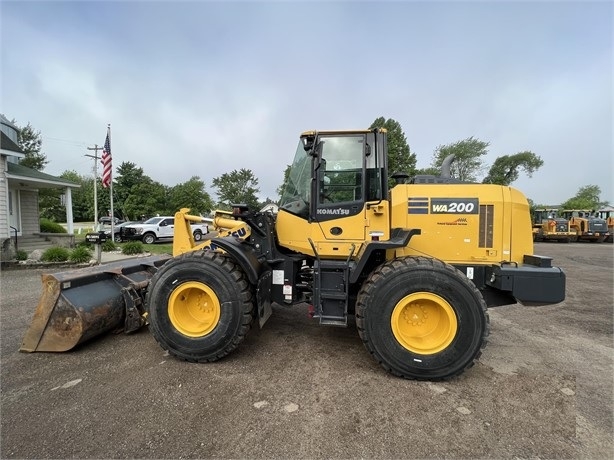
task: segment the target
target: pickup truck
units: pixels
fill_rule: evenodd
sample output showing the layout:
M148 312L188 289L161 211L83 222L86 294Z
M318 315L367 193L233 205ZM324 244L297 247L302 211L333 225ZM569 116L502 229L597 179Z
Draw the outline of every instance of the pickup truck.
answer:
M126 240L140 240L146 244L151 244L159 240L173 239L174 229L174 217L166 216L149 218L144 223L133 224L126 226L123 233ZM201 241L204 235L209 232L207 223L190 223L195 241Z

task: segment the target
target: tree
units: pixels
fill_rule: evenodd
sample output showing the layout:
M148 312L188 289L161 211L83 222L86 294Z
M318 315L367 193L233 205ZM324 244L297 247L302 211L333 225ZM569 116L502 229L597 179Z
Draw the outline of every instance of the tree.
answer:
M46 155L41 152L42 144L41 134L40 131L35 131L29 123L25 127L19 128L18 137L18 145L25 155L25 157L20 160L20 164L29 168L42 171L48 162Z
M182 208L189 208L191 214L207 214L213 207L213 203L210 196L205 189L205 183L197 176L193 176L190 180L174 186L170 188L170 204L173 212L177 212Z
M126 202L132 194L133 188L143 181L152 180L145 175L142 168L137 167L135 163L131 162L122 162L117 169L116 174L113 180L114 194L114 214L128 220L131 218L141 218L140 214L135 214L131 215L125 207ZM135 199L130 201L134 203Z
M454 154L455 158L451 166L451 176L464 182L477 182L477 175L481 173L484 169L482 157L487 154L489 143L471 137L451 144L437 146L434 153L431 166L440 170L444 160L449 154Z
M94 181L93 177L83 176L74 171L63 171L59 177L73 183L80 184L79 188L72 189L71 193L72 199L72 204L73 220L77 222L94 220ZM48 218L60 222L65 221L66 217L65 205L60 200L65 191L57 189L42 189L39 193L39 208L41 217ZM99 182L98 187L98 204L99 216L104 215L104 211L109 206L108 197L101 193L101 186Z
M415 175L416 169L416 155L411 152L405 135L399 123L393 119L386 119L383 117L379 117L371 124L370 129L379 128L385 128L387 132L388 166L388 179L389 185L393 184L391 176L396 172L402 172L411 176Z
M217 194L219 198L219 207L229 209L231 204L244 204L248 205L250 209L255 210L259 209L259 201L256 194L259 193L258 180L250 169L242 169L223 174L223 175L212 180L212 184L217 190Z
M561 209L579 209L596 210L608 204L609 203L600 201L600 197L601 191L599 186L595 185L587 185L580 188L574 197L571 198L561 204Z
M291 165L287 165L284 171L283 181L281 185L276 189L276 191L279 197L281 197L285 187L286 183L288 182Z
M152 179L145 175L143 181L131 187L131 193L125 200L123 204L123 209L126 217L130 220L138 220L154 216L157 214L165 215L172 214L172 209L169 203L168 195L170 188Z
M529 151L525 151L512 155L505 155L498 157L492 165L487 176L483 179L483 183L505 185L509 185L518 179L520 168L531 178L532 174L543 165L543 161L540 157Z
M441 171L440 172L440 168L430 167L426 167L428 168L416 169L416 175L430 175L439 176Z

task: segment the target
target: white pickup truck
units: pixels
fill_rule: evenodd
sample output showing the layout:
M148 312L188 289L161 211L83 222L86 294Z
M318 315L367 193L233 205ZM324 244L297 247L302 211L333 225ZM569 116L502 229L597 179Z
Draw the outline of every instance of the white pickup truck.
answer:
M151 244L159 240L173 239L174 229L174 217L166 216L158 216L149 219L142 223L131 224L125 227L124 236L126 240L140 240L146 244ZM209 232L207 223L190 223L195 241L201 241L204 235Z

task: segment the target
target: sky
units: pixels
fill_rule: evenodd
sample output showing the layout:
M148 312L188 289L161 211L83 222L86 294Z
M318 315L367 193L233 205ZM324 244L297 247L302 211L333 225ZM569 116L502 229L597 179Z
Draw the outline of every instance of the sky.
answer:
M543 158L545 165L530 178L525 175L512 184L537 204L558 204L575 195L582 185L599 185L602 200L614 203L613 170L613 77L614 7L612 2L427 1L241 1L0 1L0 112L21 126L29 123L42 134L47 173L57 175L69 169L83 175L93 175L93 162L85 148L104 144L107 124L111 125L113 167L130 160L153 179L170 187L198 175L215 201L212 179L241 168L251 169L259 180L260 198L276 198L286 165L291 163L300 133L307 130L368 128L379 116L399 121L420 168L429 166L436 147L473 136L490 144L486 167L499 156L529 150Z

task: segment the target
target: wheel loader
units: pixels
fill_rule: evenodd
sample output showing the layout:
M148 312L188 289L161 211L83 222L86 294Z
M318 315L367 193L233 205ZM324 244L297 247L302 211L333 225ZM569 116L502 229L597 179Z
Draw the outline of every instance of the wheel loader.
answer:
M562 210L561 213L564 218L569 219L571 229L576 233L575 241L587 241L600 243L605 241L609 236L607 221L599 216L597 212L590 210L567 209L569 210Z
M231 211L216 211L213 223L219 235L201 243L194 242L189 223L202 219L183 208L175 215L173 258L137 261L93 268L86 298L70 294L80 283L69 275L44 280L49 298L39 306L39 324L48 317L48 327L39 327L24 344L23 351L57 351L57 341L46 348L40 336L60 337L79 322L78 317L99 314L99 322L90 321L79 331L84 336L123 326L122 320L138 311L142 322L147 321L154 338L165 350L179 359L192 362L217 361L237 349L254 323L262 328L276 309L301 305L318 324L336 327L354 326L368 353L388 372L408 379L437 380L452 378L472 366L479 357L489 334L488 308L510 304L543 305L559 303L565 299L565 274L547 257L534 255L529 205L520 191L508 186L463 183L449 176L450 158L445 161L439 176L394 174L396 185L388 190L387 133L382 129L338 131L302 132L277 213L257 211L236 203ZM103 323L113 310L120 319ZM526 314L539 315L535 309ZM83 342L72 340L70 346Z
M605 219L609 234L605 240L606 242L610 243L614 242L614 210L610 207L604 208L597 211L598 218Z
M576 239L576 232L570 228L570 224L567 219L558 216L558 209L554 208L539 208L534 210L533 215L533 241L555 241L568 243Z

